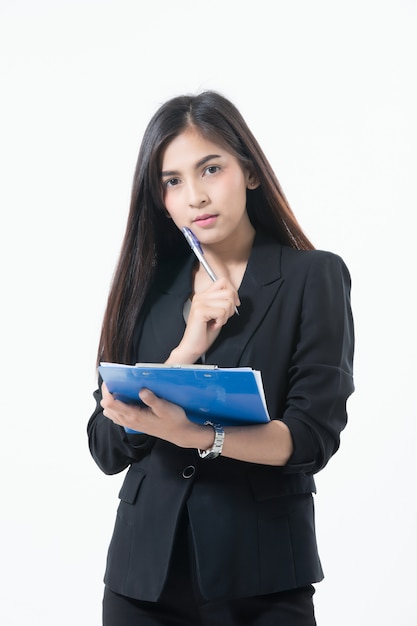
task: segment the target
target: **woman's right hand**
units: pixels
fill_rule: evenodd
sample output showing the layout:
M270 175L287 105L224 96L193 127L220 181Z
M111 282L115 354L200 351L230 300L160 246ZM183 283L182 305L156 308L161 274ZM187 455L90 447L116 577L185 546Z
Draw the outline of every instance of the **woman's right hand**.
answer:
M236 290L227 278L219 278L205 290L194 295L192 301L188 319L183 337L180 343L171 353L166 363L179 364L189 364L193 363L204 354L213 343L230 317L235 314L235 307L241 304Z

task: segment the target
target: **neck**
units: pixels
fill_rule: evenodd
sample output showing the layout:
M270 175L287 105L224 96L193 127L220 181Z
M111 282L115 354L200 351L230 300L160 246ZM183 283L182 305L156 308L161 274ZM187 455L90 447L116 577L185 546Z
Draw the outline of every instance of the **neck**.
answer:
M249 258L256 232L250 222L245 227L240 229L227 239L215 244L211 244L203 245L204 253L209 263L214 266L219 265L228 267L232 267L237 265L246 264Z
M223 276L227 277L238 290L243 278L251 251L256 232L250 224L250 229L246 229L244 233L235 238L230 238L217 244L212 244L203 246L205 256L210 265L218 277ZM203 267L199 266L195 275L196 285L196 290L207 287L210 281Z

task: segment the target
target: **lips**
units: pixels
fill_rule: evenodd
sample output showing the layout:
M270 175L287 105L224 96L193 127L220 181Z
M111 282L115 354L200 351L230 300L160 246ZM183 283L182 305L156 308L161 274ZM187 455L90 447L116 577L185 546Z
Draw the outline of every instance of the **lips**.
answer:
M196 218L195 218L194 222L196 222L212 218L212 217L216 217L215 215L211 214L202 214L204 215L200 215Z
M200 226L208 226L210 225L217 219L218 215L214 214L202 214L204 215L200 215L192 222Z

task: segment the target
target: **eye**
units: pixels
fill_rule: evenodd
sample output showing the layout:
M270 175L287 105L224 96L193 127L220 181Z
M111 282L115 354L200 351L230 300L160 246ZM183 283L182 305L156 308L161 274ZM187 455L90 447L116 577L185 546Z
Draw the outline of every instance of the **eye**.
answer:
M172 178L163 182L164 187L168 187L166 188L177 186L179 183L180 182L178 178Z
M210 165L204 170L205 172L206 173L210 175L217 173L220 169L220 167L215 165Z

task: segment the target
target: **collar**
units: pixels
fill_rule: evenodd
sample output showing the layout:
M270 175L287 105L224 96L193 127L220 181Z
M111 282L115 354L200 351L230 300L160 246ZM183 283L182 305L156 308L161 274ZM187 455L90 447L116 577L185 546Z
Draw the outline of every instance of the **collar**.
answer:
M282 245L269 235L263 231L257 231L255 237L252 249L239 292L240 295L241 290L245 291L245 285L248 281L251 285L265 286L273 283L281 278L281 265ZM160 273L161 278L158 281L158 290L168 294L188 297L191 283L192 271L196 261L195 257L191 251L186 258L179 261L162 267Z

